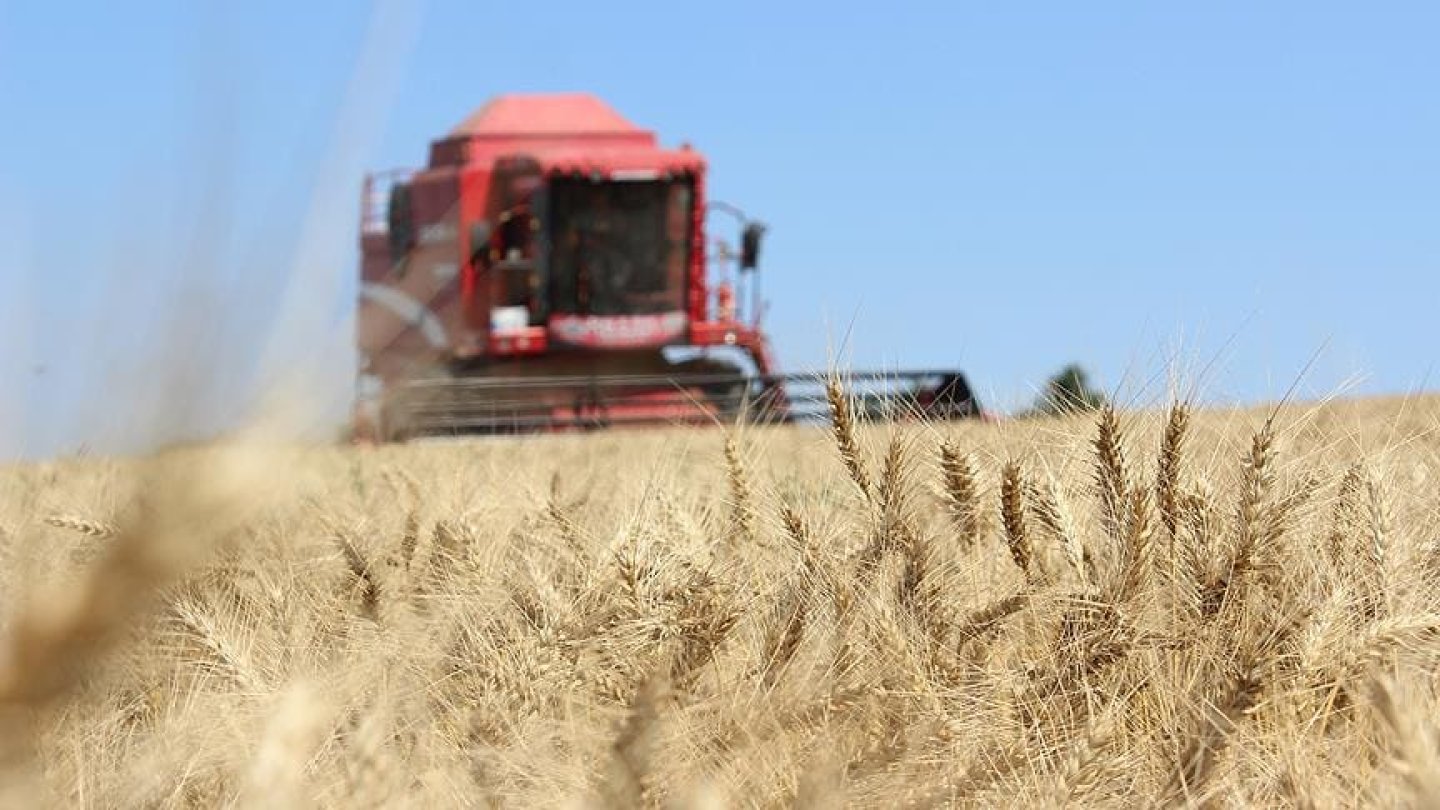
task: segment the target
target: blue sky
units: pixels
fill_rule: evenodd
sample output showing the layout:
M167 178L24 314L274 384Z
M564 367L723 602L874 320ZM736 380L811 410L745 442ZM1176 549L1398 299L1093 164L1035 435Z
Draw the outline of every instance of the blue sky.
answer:
M423 163L427 144L493 95L509 91L590 90L671 143L689 139L712 160L712 192L770 223L763 276L775 349L785 369L820 368L844 334L852 366L959 366L996 406L1023 404L1051 371L1073 360L1141 402L1163 396L1165 368L1206 369L1202 394L1215 402L1278 398L1310 363L1300 394L1399 393L1435 386L1432 316L1440 302L1440 10L1434 3L884 3L857 8L771 3L682 4L265 2L214 4L151 0L131 3L0 2L0 340L0 416L11 425L0 449L35 452L144 443L130 416L154 411L178 389L138 382L174 365L155 355L180 322L195 366L179 385L196 430L234 418L263 356L285 356L323 331L344 343L334 319L287 315L295 300L331 296L327 316L342 311L354 270L356 197L362 171ZM345 397L351 370L342 348L300 360L308 378Z

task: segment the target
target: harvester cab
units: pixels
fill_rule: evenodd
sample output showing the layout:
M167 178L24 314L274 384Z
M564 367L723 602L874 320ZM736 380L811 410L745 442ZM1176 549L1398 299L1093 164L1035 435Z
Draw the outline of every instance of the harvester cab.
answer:
M800 381L775 374L762 319L758 269L765 227L734 206L708 199L706 159L687 145L671 149L594 97L582 93L498 96L431 145L426 167L368 177L362 204L360 290L356 340L360 362L356 434L387 439L431 434L557 430L614 425L729 421L743 412L774 421L788 421L803 411L793 391ZM708 214L719 212L735 221L738 247L707 241Z
M706 238L706 161L688 145L670 150L591 95L502 95L431 144L429 164L421 170L368 177L361 237L361 295L357 340L361 363L360 428L385 437L429 432L546 429L616 423L723 418L759 388L751 383L774 371L757 310L740 321L731 286L711 285ZM749 273L758 265L760 229L743 222L741 263Z

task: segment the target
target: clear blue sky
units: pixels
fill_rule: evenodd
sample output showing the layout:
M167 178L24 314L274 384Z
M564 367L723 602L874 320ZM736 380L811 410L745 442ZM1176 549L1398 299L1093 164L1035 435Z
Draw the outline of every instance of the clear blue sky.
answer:
M168 316L194 320L208 363L185 388L198 425L230 417L224 404L241 396L296 268L347 297L355 260L355 200L362 170L423 163L428 143L494 94L510 91L590 90L671 143L687 138L711 158L713 191L770 223L764 280L775 347L786 369L822 367L832 341L849 330L853 366L959 366L1001 408L1025 402L1048 373L1072 360L1090 367L1101 383L1159 397L1164 367L1176 353L1190 371L1215 361L1203 383L1210 400L1254 400L1279 397L1318 351L1301 393L1397 393L1432 386L1440 263L1440 9L1435 3L883 3L848 11L828 4L496 3L437 0L414 7L354 2L69 3L0 1L0 383L11 429L0 447L38 452L109 442L160 393L133 382ZM343 396L351 371L343 353L310 360L313 378L334 380Z

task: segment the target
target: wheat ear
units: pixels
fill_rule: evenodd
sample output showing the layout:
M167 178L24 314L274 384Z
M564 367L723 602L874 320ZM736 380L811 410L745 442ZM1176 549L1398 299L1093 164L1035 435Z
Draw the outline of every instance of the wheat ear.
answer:
M871 495L871 483L863 463L856 436L856 425L850 402L836 376L827 377L825 389L832 418L832 431L839 454L852 480L868 500Z
M970 459L953 444L946 441L940 448L942 474L948 510L958 532L961 550L968 551L973 549L979 534L979 501L974 471Z
M740 451L739 445L733 434L727 434L724 439L723 451L730 494L732 519L739 534L747 541L753 543L756 539L754 515L752 503L753 499L749 479Z
M60 514L47 517L45 521L48 525L76 532L83 535L98 538L106 538L113 537L119 534L119 528L110 523L88 519L76 516Z
M1097 432L1092 444L1096 457L1095 479L1100 499L1102 522L1107 533L1115 543L1124 543L1124 522L1127 503L1126 492L1127 480L1123 455L1121 431L1117 414L1111 405L1106 404L1100 410L1097 420Z
M1001 502L1001 513L1007 545L1013 560L1028 580L1032 577L1031 562L1032 555L1030 541L1025 523L1023 472L1018 461L1010 461L1005 464L1002 471Z
M1156 493L1161 522L1173 547L1179 521L1180 511L1181 471L1190 418L1190 412L1187 406L1181 403L1176 403L1171 406L1161 442L1156 483Z

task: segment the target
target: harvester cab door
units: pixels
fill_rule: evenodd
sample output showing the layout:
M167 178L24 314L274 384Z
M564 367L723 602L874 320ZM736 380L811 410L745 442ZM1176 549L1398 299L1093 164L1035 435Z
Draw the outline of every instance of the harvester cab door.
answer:
M520 163L498 177L498 213L488 261L485 266L492 303L492 329L502 331L542 324L542 298L540 242L542 214L536 207L543 197L543 184L535 167Z
M496 267L500 292L496 300L507 306L528 306L532 285L531 278L535 266L533 245L534 217L528 205L523 204L501 214L498 232L498 259Z
M550 256L549 231L547 224L549 220L549 196L548 184L543 184L533 192L531 202L533 232L532 236L533 268L531 275L530 314L530 325L535 326L543 326L548 318L550 307L549 266Z

